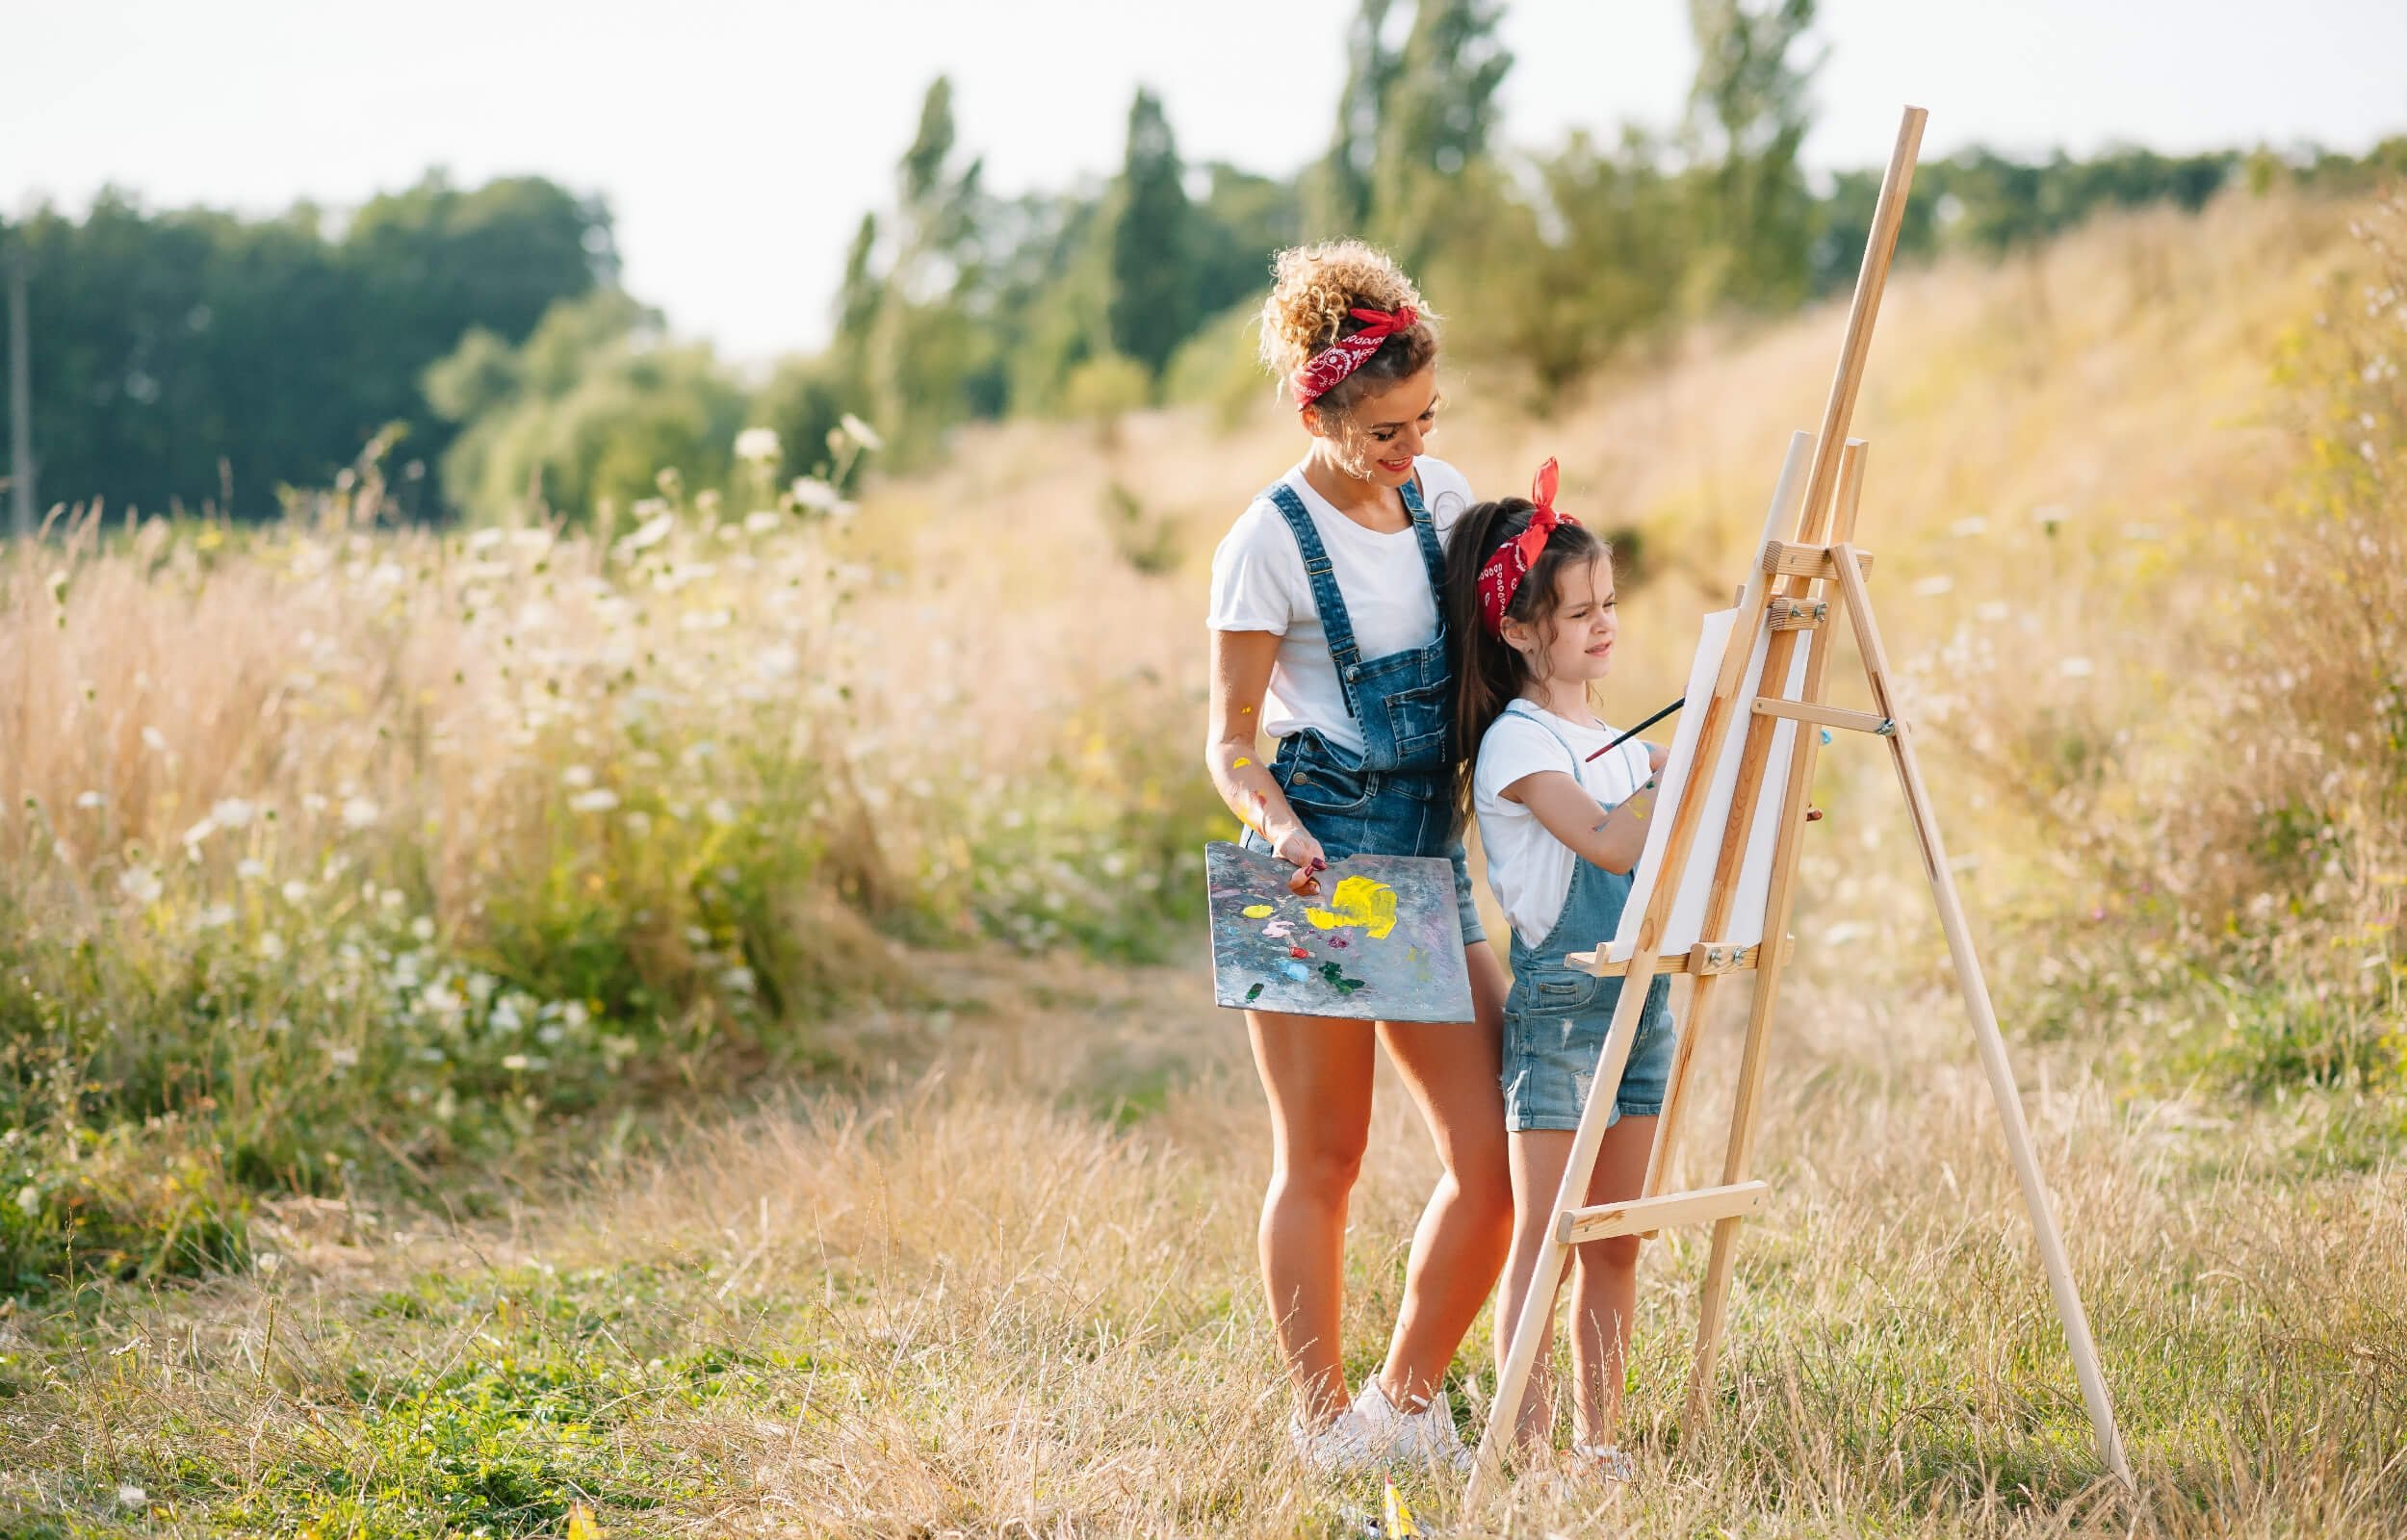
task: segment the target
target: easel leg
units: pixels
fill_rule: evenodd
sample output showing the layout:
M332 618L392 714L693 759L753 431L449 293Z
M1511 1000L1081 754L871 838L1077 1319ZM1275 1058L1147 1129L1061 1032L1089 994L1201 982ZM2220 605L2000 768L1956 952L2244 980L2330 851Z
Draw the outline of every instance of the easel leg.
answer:
M1982 1064L1992 1091L2093 1428L2099 1458L2129 1488L2134 1484L2086 1318L2053 1213L2001 1032L1907 729L1902 723L1890 739L1893 757ZM1896 716L1888 669L1852 547L1832 547L1847 607L1877 706L1882 715Z
M1490 1479L1501 1479L1502 1450L1515 1430L1545 1322L1551 1320L1570 1248L1562 1241L1559 1219L1557 1232L1542 1251L1507 1350L1466 1493L1466 1503L1476 1505ZM1610 1025L1604 1055L1590 1090L1554 1203L1556 1216L1584 1204L1609 1113L1617 1099L1656 960L1651 953L1633 957Z

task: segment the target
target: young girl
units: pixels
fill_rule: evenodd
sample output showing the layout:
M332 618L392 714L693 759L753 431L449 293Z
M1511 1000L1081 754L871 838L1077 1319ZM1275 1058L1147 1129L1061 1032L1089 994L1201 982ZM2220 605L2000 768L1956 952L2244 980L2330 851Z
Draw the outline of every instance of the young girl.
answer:
M1458 655L1459 807L1476 814L1492 890L1514 928L1501 1069L1516 1219L1496 1330L1501 1355L1526 1304L1532 1276L1553 1224L1555 1199L1622 984L1567 968L1565 954L1605 944L1617 930L1645 837L1665 750L1635 742L1592 760L1618 733L1591 711L1589 688L1608 673L1618 633L1609 551L1583 526L1553 509L1557 472L1552 459L1539 472L1532 499L1483 502L1464 515L1448 559L1448 609ZM1579 1246L1574 1293L1575 1458L1626 1480L1631 1462L1610 1443L1634 1297L1639 1238L1629 1235ZM1665 977L1651 983L1586 1202L1603 1204L1640 1194L1675 1042ZM1543 1439L1553 1399L1537 1377L1519 1414L1523 1437Z
M1247 1012L1254 1054L1270 1108L1274 1158L1258 1233L1263 1284L1299 1401L1290 1431L1296 1453L1325 1470L1391 1458L1460 1465L1467 1461L1439 1387L1456 1348L1488 1295L1511 1240L1511 1191L1497 1075L1504 977L1482 931L1451 807L1449 646L1439 600L1444 543L1471 498L1462 475L1422 450L1437 412L1436 336L1419 295L1387 257L1356 242L1282 251L1262 315L1263 356L1292 391L1307 450L1236 519L1214 557L1210 614L1212 692L1206 760L1217 788L1247 827L1246 844L1290 861L1295 891L1313 892L1329 863L1361 853L1451 859L1476 1020L1458 1024L1398 1023ZM1350 1194L1369 1142L1376 1044L1385 1046L1428 1125L1443 1168L1413 1235L1399 1309L1384 1363L1355 1393L1347 1386L1339 1339ZM1258 738L1278 740L1268 765Z

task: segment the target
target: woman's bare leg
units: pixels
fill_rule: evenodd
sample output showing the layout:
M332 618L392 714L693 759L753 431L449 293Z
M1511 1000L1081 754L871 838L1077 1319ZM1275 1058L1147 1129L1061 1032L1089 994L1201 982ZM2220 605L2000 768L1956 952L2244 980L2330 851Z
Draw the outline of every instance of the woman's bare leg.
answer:
M1380 1380L1392 1404L1415 1410L1438 1388L1457 1349L1493 1286L1511 1241L1513 1200L1500 1085L1501 1014L1508 983L1492 949L1484 940L1465 947L1476 1020L1471 1024L1380 1023L1380 1035L1431 1132L1444 1168L1416 1227L1408 1262L1404 1296Z
M1344 1238L1349 1201L1368 1139L1375 1060L1374 1033L1371 1023L1248 1011L1251 1041L1272 1116L1275 1164L1260 1217L1258 1242L1263 1279L1279 1338L1307 1415L1317 1426L1335 1417L1350 1401L1340 1356Z

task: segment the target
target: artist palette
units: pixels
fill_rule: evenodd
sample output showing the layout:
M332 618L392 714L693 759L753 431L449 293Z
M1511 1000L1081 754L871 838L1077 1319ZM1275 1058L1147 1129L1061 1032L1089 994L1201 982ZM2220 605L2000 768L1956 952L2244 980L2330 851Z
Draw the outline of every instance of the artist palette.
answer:
M1210 842L1205 849L1216 1002L1226 1007L1356 1019L1468 1023L1473 1014L1451 860L1440 858L1359 856L1335 862L1320 874L1320 892L1300 898L1287 886L1295 868L1281 860L1226 842Z

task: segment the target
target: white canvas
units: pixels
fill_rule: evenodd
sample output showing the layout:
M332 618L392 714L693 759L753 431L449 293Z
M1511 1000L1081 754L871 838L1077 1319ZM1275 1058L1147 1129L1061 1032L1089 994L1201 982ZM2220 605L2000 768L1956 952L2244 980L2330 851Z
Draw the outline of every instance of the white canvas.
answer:
M1707 801L1693 842L1683 881L1656 952L1661 956L1681 955L1700 940L1752 946L1761 942L1780 811L1799 723L1777 720L1734 900L1723 934L1710 937L1699 935L1752 717L1747 706L1758 693L1771 633L1761 629L1733 706L1735 712L1707 786ZM1669 842L1673 812L1687 789L1708 702L1739 611L1733 608L1705 615L1688 683L1687 702L1663 775L1655 814L1618 932L1606 956L1614 962L1630 959ZM1820 632L1804 632L1795 653L1782 695L1793 700L1800 695L1810 646L1819 644Z

